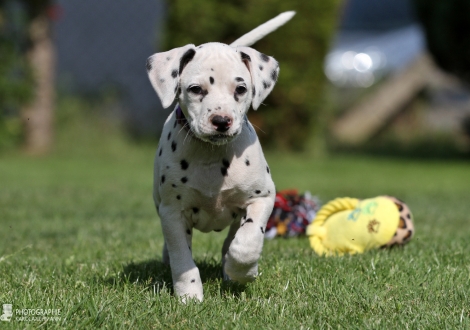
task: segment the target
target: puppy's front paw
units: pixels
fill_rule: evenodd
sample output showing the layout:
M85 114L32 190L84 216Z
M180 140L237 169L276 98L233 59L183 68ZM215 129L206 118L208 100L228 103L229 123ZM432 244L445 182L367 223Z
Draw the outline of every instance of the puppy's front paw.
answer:
M234 262L234 260L228 257L226 260L224 267L224 280L231 280L236 281L242 284L247 284L245 283L251 282L255 280L258 274L258 263L256 262L253 264L242 264Z
M195 299L201 302L203 301L203 295L202 284L200 283L200 279L196 280L197 279L194 279L194 283L192 279L190 284L179 282L175 284L174 283L174 287L176 295L182 299L180 300L184 303L191 299Z

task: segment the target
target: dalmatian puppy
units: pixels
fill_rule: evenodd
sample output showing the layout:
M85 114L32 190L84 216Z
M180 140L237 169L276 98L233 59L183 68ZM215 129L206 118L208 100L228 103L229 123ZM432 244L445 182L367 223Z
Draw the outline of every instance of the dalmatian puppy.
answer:
M147 70L151 82L165 108L170 106L176 98L179 103L166 121L155 157L153 197L160 217L164 236L163 261L170 264L175 293L185 301L188 297L203 301L203 288L199 272L192 257L192 240L193 228L205 232L220 231L229 226L228 235L223 244L222 251L224 278L244 283L253 281L258 273L258 261L262 251L265 227L274 204L275 188L268 165L265 159L256 132L245 115L251 106L256 110L274 87L279 73L279 66L276 60L248 46L285 23L293 16L295 12L286 12L267 22L229 45L214 42L196 46L192 44L153 55L147 60Z

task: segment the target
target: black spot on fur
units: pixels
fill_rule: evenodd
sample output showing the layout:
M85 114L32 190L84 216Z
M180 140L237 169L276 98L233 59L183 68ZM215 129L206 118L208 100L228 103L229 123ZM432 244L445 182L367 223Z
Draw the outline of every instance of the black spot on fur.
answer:
M410 213L409 213L405 216L409 219L411 219Z
M239 99L236 93L234 95L235 102L236 100L238 103Z
M199 208L195 207L192 208L193 212L197 214L199 212Z
M408 233L404 236L403 240L405 241L410 239L412 235L413 232L410 230L408 230Z
M240 77L236 77L235 79L237 82L241 82L245 80L244 79Z
M165 79L161 78L160 81L162 83L166 82L165 81Z
M271 87L271 83L267 82L268 81L263 81L263 85L264 89L269 89L267 88Z
M259 65L259 69L262 71L264 68L262 65Z
M191 283L195 283L195 281L197 280L193 279L192 278Z
M171 57L167 57L166 59L167 61L171 60Z
M267 172L269 175L270 171L270 170L268 166L266 166Z
M230 162L226 159L223 159L222 161L223 167L221 168L221 172L223 176L227 176L228 172L227 170L230 166Z
M186 232L188 235L191 235L191 230L189 229L187 229Z
M269 56L266 55L262 53L260 53L260 57L262 61L267 62L269 62L270 59Z
M263 227L260 227L262 234L266 233L265 232Z
M250 166L250 162L247 158L245 161L246 166Z
M180 197L182 196L178 195L175 197L179 200L182 198Z
M241 228L244 224L248 223L253 223L253 220L250 218L247 219L247 220L243 222L243 224L241 224Z
M179 70L176 69L172 70L171 76L174 78L176 78L178 75L178 71Z
M407 227L406 222L403 217L400 216L398 227L399 228L401 228L406 229Z
M254 98L256 94L256 90L254 86L252 88L252 95Z
M182 179L181 177L181 182L184 183L186 183L188 181L187 177L183 177Z
M278 74L277 70L273 70L271 73L271 76L272 80L276 82L278 78Z
M185 170L188 168L189 164L186 160L182 159L184 160L181 160L180 164L182 169Z
M211 71L214 71L213 67L212 69L211 67Z
M183 55L180 60L179 74L181 75L182 72L184 68L193 58L195 54L196 53L194 49L188 49Z
M215 78L211 77L210 77L209 81L210 79L210 84L214 84L214 79Z
M169 132L167 138L167 140L170 140L171 136L171 132Z
M162 154L162 148L160 148L159 152L159 156L163 155Z
M210 112L211 112L211 109L208 108L207 111Z
M255 192L256 194L260 194L262 192L260 190L256 190Z
M242 61L243 60L246 60L251 62L251 57L247 54L243 52L240 52L241 56Z
M146 67L148 73L152 68L152 58L148 58L146 62Z
M165 181L165 175L162 175L161 178L161 183L162 185Z
M171 146L172 151L175 152L177 145L175 141L172 141Z

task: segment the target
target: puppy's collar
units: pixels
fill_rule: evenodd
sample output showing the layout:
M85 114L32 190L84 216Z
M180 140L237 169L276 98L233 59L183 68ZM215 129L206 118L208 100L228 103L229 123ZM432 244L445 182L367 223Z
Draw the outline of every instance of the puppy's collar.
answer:
M180 106L178 105L177 109L175 110L176 116L176 120L178 124L182 125L185 129L189 129L187 120Z

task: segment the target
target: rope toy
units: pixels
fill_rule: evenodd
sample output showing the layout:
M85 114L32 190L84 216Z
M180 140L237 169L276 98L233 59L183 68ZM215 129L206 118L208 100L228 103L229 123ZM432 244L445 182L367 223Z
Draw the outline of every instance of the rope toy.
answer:
M270 239L277 237L284 237L284 238L301 236L305 234L307 226L311 223L320 207L318 198L311 195L308 191L300 195L296 189L289 189L277 192L276 195L274 207L270 217L267 223L265 234L265 238Z

